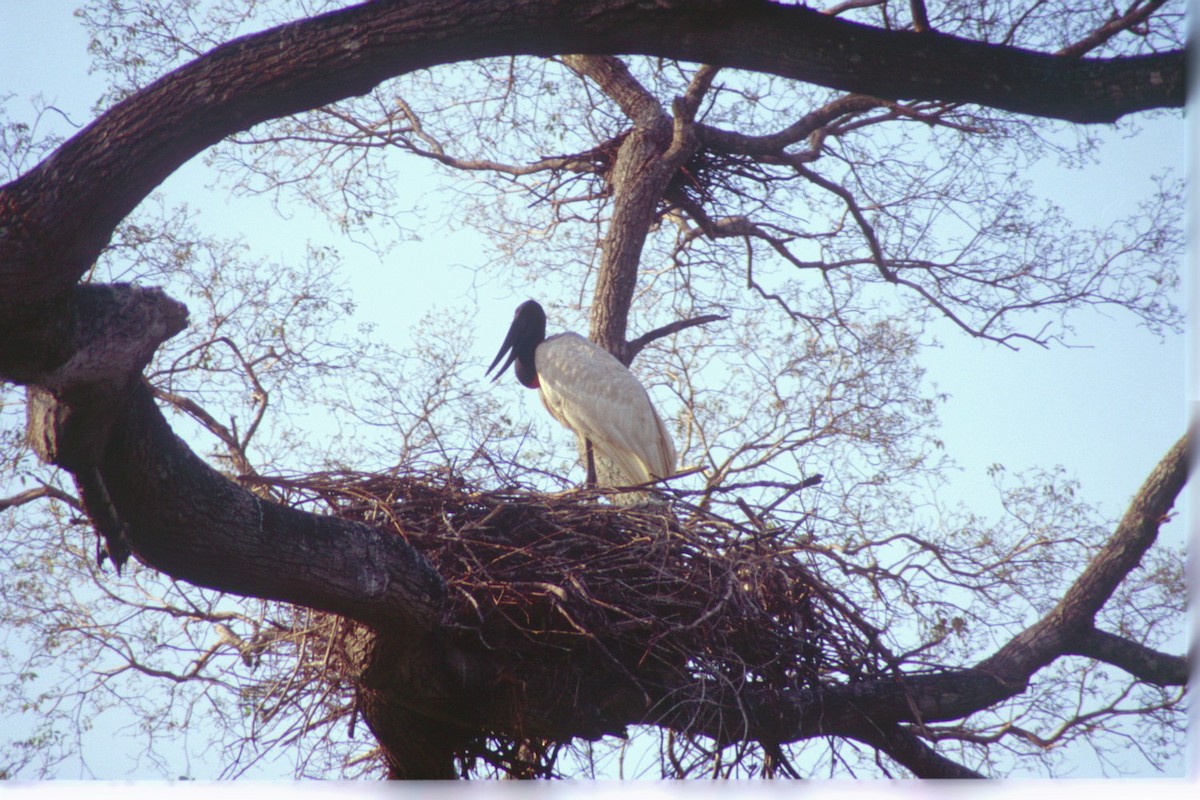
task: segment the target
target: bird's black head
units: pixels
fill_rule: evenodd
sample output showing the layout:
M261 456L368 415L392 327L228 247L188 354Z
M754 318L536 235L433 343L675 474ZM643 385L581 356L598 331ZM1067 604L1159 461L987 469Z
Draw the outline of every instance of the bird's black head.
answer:
M510 364L516 361L515 371L518 379L522 384L530 388L535 388L539 385L534 362L534 353L537 346L545 339L546 315L540 304L533 300L528 300L518 306L508 332L500 350L485 374L489 374L511 349L511 354L493 377L493 383L505 372Z

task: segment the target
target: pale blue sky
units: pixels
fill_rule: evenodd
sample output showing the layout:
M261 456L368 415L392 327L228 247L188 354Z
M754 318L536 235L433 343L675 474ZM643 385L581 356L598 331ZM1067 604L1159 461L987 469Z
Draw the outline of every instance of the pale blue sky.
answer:
M1061 464L1082 484L1083 493L1111 514L1119 514L1154 464L1183 431L1188 413L1187 368L1186 335L1168 336L1164 341L1132 325L1127 314L1082 313L1075 318L1081 349L1024 347L1015 353L995 345L973 341L948 327L940 337L945 347L922 357L930 382L951 396L942 409L941 437L961 469L954 487L961 498L973 501L990 494L987 467L997 461L1012 470ZM413 291L413 274L382 266L375 256L338 238L328 227L278 219L261 199L230 199L202 188L212 179L196 159L164 184L164 192L201 209L205 219L246 237L262 254L284 258L299 256L306 239L338 245L351 269L361 320L378 322L399 347L410 324L427 311L424 291ZM16 120L29 115L28 97L38 92L80 124L92 120L91 106L103 85L88 75L85 34L72 15L77 0L0 0L0 93L13 93L7 114ZM1100 155L1100 167L1069 173L1047 164L1033 173L1040 188L1080 220L1115 214L1131 206L1149 190L1148 176L1185 161L1182 120L1150 124L1138 138L1108 141ZM460 232L449 242L433 232L421 243L404 245L389 256L389 263L421 264L419 280L434 281L444 297L456 297L471 281L470 273L453 267L479 258L481 243ZM483 372L508 324L514 302L535 290L516 286L476 321L479 340L475 356ZM529 416L543 413L531 393L513 391L512 396ZM1187 529L1182 521L1169 525L1165 535L1180 541ZM503 295L508 289L484 286L481 299Z

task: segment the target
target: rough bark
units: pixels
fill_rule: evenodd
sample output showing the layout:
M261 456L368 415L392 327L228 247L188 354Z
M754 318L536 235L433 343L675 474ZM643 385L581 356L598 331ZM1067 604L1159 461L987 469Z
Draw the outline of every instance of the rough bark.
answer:
M364 630L360 634L363 670L357 687L356 704L383 751L391 779L450 779L458 776L453 759L479 731L470 723L480 721L483 698L477 688L484 684L469 674L466 661L452 656L439 632L431 631L415 635L405 635L397 631L377 632Z
M95 446L91 426L46 425L36 421L31 426L49 446L38 450L47 460L75 471L91 465L104 488L113 511L90 504L87 511L94 516L116 515L125 539L138 559L183 581L238 594L291 602L389 628L429 630L437 624L444 595L441 579L419 554L394 535L332 517L306 513L262 499L213 470L175 436L154 401L149 386L137 380L115 407L105 398L77 402L50 396L35 406L41 416L55 419L94 415L99 405L112 412L105 441ZM88 462L77 462L81 439L91 451Z
M631 360L626 341L629 310L636 284L641 255L649 231L656 219L656 211L668 183L686 158L694 152L697 145L694 135L690 135L690 121L678 127L655 98L640 85L619 59L596 56L568 56L565 60L572 69L595 82L603 92L616 102L633 125L621 142L607 182L613 194L612 214L601 245L601 256L592 306L590 337L628 366Z

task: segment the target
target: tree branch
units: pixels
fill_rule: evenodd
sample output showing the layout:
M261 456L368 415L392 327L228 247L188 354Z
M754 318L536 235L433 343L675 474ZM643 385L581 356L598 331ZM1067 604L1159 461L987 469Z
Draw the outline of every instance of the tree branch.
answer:
M862 113L876 108L894 105L879 98L856 94L851 94L837 98L806 114L787 127L774 133L757 136L751 136L699 123L696 127L696 134L705 148L747 155L780 155L785 148L807 138L824 126L843 116Z
M719 69L710 65L701 65L690 81L683 96L676 98L673 106L673 110L677 118L689 124L693 124L702 101L708 92Z
M679 145L679 130L654 96L640 84L619 58L581 55L565 57L566 63L580 75L594 81L606 95L617 103L633 125L621 142L608 177L613 196L611 218L602 243L600 263L596 280L589 334L591 338L627 365L631 362L625 338L641 254L661 197L677 166L665 156Z
M1139 7L1136 0L1128 12L1121 16L1114 18L1078 41L1057 51L1056 56L1078 57L1100 46L1119 33L1143 22L1168 1L1166 0L1150 0Z
M566 55L560 60L581 77L592 80L606 96L615 102L635 126L647 127L658 123L665 115L661 102L635 78L621 59L612 56L596 55Z
M912 15L913 26L913 30L918 33L926 32L930 30L930 25L924 0L910 0L910 7Z
M886 754L911 771L915 777L926 779L982 779L984 775L939 754L910 729L900 725L892 725L884 727L869 725L852 737Z
M196 420L225 445L228 455L239 474L247 476L256 476L257 472L247 456L243 445L229 428L215 419L201 406L190 398L155 387L153 390L155 397L167 403Z
M335 613L373 625L385 624L389 629L428 631L437 626L445 593L441 578L425 559L398 536L335 517L307 513L261 499L213 470L175 436L153 399L152 388L137 379L117 404L84 386L68 385L61 400L39 389L30 427L37 432L39 454L49 462L68 465L89 491L82 498L88 514L111 543L118 537L145 563L185 582L251 597L279 600ZM89 422L100 414L105 417L102 427Z
M1121 668L1140 680L1159 686L1184 686L1188 680L1188 665L1186 657L1166 654L1117 635L1091 628L1073 639L1068 646L1066 653L1095 659Z
M1156 539L1160 525L1165 521L1187 479L1190 448L1195 431L1194 423L1192 428L1171 448L1142 485L1116 530L1054 608L1040 620L1019 634L978 665L979 669L996 675L1023 688L1033 673L1069 650L1079 636L1084 636L1086 645L1096 614L1117 587L1138 564L1146 551Z
M58 500L70 506L81 513L84 511L83 505L73 496L53 486L43 485L6 498L0 498L0 512L12 508L18 507L42 498L49 498Z
M849 736L862 740L879 734L869 731L901 723L920 723L957 719L1016 694L994 676L972 669L858 681L839 685L783 691L755 685L734 686L713 681L698 681L686 687L673 687L649 713L630 722L665 726L681 731L709 736L719 741L748 740L788 743L821 736ZM915 749L908 758L918 758Z
M728 319L727 315L709 314L673 322L650 331L629 342L626 346L626 353L631 362L642 349L652 342L689 328L714 322Z

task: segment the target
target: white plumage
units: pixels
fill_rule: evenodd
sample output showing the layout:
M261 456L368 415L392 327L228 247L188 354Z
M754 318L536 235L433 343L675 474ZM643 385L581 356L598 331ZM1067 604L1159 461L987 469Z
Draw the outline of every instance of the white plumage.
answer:
M676 472L676 450L644 387L620 361L598 345L572 332L545 337L545 313L539 304L531 300L519 305L502 347L488 370L489 374L511 348L511 354L492 380L497 380L514 360L516 377L525 386L538 389L542 402L553 418L576 434L582 454L588 441L592 444L601 486L633 486L668 477ZM613 498L620 503L638 502L646 498L645 494L631 493Z
M580 438L591 442L596 450L614 465L627 485L641 484L675 474L676 455L673 443L642 384L624 365L607 351L578 334L564 333L547 338L535 350L535 360L541 400L551 415Z

